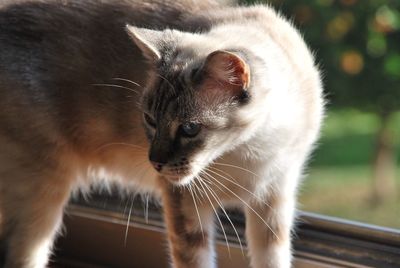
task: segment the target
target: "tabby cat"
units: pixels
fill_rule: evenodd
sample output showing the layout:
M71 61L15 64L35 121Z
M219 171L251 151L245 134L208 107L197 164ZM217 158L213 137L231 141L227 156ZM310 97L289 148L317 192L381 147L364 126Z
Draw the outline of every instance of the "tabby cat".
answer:
M47 264L52 244L62 220L63 209L72 190L87 186L101 175L142 192L150 192L161 196L163 205L172 259L174 267L216 267L213 246L213 215L217 208L227 206L241 206L245 208L247 245L252 267L291 267L291 230L293 225L296 201L296 189L306 161L318 135L323 114L323 104L321 80L312 56L298 32L284 19L269 7L259 5L250 7L224 7L211 1L112 0L102 1L89 0L7 1L0 2L0 153L0 190L1 238L5 252L5 267L41 268Z

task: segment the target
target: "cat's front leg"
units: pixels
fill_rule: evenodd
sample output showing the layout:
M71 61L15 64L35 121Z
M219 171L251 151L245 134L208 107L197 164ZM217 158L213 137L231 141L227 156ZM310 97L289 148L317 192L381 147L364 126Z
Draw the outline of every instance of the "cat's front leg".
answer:
M68 199L70 191L70 183L62 178L45 175L40 176L31 172L21 170L18 174L7 174L11 177L6 178L2 178L0 199L2 216L4 217L3 227L6 250L5 268L44 268L47 264L54 238L59 228L62 218L63 208Z
M164 181L162 183L162 198L164 213L164 217L166 224L172 262L173 267L178 268L211 268L216 267L215 260L215 256L213 242L213 224L212 211L210 207L205 205L203 201L198 200L198 192L196 195L194 192L182 187L175 187ZM163 177L159 180L165 180Z
M256 201L252 202L252 209L246 209L246 236L248 243L251 267L256 268L287 268L291 267L292 256L291 251L291 229L293 225L294 213L294 194L289 195L279 194L275 192L268 197L264 202Z

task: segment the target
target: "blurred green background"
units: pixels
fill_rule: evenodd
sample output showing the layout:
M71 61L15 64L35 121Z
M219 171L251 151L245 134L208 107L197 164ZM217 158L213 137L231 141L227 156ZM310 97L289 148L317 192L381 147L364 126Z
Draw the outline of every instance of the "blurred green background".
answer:
M329 101L327 116L318 148L312 158L307 176L301 188L300 209L391 227L400 228L400 49L400 0L303 0L291 1L287 0L253 1L241 1L248 4L257 3L269 3L290 19L300 30L310 47L315 53L317 62L324 76L325 93Z

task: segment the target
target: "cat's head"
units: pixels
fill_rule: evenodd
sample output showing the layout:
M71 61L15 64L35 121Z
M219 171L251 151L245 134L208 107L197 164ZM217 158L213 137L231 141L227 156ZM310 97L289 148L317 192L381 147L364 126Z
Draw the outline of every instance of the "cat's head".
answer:
M226 152L250 138L257 120L252 113L251 105L253 96L251 91L252 83L251 69L245 53L235 50L212 49L217 46L203 34L197 34L185 33L173 30L157 31L127 26L128 32L145 57L150 61L153 67L141 100L144 126L150 143L149 158L156 170L162 175L177 184L185 184L189 182L203 170L211 162Z

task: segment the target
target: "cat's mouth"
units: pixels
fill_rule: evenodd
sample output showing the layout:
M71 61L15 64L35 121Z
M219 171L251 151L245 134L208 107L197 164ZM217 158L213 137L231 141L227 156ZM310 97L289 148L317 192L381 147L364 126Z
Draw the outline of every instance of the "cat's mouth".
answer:
M168 175L164 177L170 182L174 184L181 185L187 184L190 181L191 177L187 176L180 176Z
M165 178L171 183L177 185L185 185L189 183L192 179L194 175L193 174L190 169L187 169L183 170L173 170L175 171L169 170L165 170L158 171L159 174Z
M162 175L170 182L177 185L183 185L188 184L191 180L193 176L191 173L171 174L172 173L165 174L161 173L161 175Z
M167 165L161 166L154 163L153 164L153 165L157 172L171 183L177 185L185 185L191 182L193 178L197 172L195 172L195 167L194 167L190 165Z

